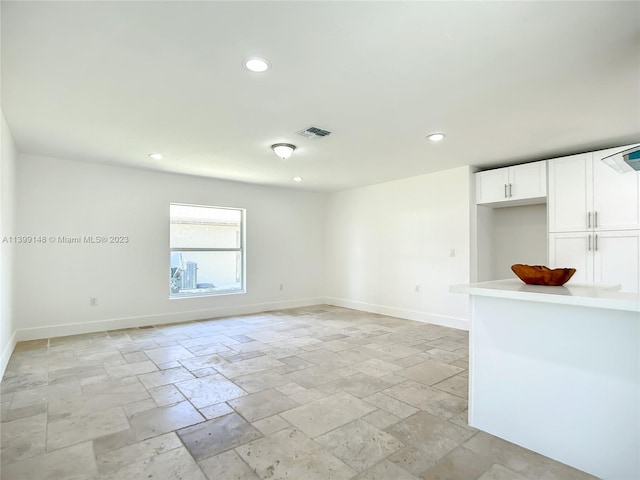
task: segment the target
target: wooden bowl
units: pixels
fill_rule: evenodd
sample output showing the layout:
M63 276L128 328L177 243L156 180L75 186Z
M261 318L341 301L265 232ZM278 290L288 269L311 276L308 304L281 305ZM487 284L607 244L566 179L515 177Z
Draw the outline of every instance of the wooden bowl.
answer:
M525 283L532 285L560 286L563 285L572 277L576 270L573 268L564 268L550 269L545 266L535 265L515 264L511 266L512 271Z

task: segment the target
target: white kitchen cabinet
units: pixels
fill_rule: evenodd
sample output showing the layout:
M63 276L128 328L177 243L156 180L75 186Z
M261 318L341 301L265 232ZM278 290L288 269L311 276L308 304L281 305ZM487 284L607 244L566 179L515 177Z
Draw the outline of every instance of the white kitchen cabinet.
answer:
M621 291L630 292L638 292L640 285L640 231L621 230L621 231L563 232L549 234L549 267L554 268L576 268L576 272L568 284L576 284L621 285Z
M508 168L500 168L498 169L475 173L476 183L476 199L478 204L508 201L508 187L509 181Z
M509 206L539 203L544 203L547 195L547 178L546 161L535 162L476 173L476 203L494 206Z
M621 174L602 162L601 159L629 147L616 148L552 159L548 163L549 174L548 217L550 232L598 231L619 230L640 230L640 174L633 172Z
M592 202L588 199L592 194L589 185L591 178L591 171L592 153L581 154L552 159L548 161L549 176L548 211L549 232L569 232L586 231L588 227L588 214L591 210Z
M593 170L593 210L594 214L593 225L595 230L633 230L640 229L640 173L632 172L620 174L600 160L626 148L626 147L593 152L592 166Z
M603 231L594 233L593 254L594 283L602 285L612 285L621 284L621 291L638 292L640 283L640 231Z
M576 270L569 283L576 284L589 284L593 283L593 254L591 244L593 241L592 234L585 232L569 232L565 233L549 233L549 250L548 248L549 259L548 268L575 268Z

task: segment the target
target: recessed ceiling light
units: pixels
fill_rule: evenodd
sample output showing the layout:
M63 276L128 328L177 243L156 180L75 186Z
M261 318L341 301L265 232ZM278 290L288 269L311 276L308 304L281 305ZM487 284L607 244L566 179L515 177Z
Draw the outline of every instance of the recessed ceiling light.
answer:
M300 176L296 176L292 178L293 180L293 181L297 182L301 182L303 179L304 178Z
M161 160L164 158L162 154L158 153L152 153L148 154L148 156L155 160Z
M261 58L255 57L247 59L244 63L245 68L253 72L260 73L265 71L270 68L270 63L266 60Z
M445 134L441 133L433 133L429 135L426 138L432 142L438 142L442 141L445 137Z

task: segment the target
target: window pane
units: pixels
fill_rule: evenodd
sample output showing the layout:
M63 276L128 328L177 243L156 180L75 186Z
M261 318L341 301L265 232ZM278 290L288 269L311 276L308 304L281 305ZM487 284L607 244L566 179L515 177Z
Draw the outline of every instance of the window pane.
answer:
M172 295L233 292L242 291L242 275L243 269L241 252L227 251L213 251L199 252L171 251L170 288Z
M183 205L170 205L170 248L241 248L241 230L242 214L241 210L220 208Z
M170 244L171 248L241 248L241 229L240 224L233 225L182 223L172 223L170 227Z

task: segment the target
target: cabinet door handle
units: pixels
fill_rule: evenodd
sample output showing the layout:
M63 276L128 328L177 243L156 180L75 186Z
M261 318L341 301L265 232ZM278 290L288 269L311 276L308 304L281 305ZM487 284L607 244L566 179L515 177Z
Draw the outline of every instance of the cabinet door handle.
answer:
M599 212L595 211L594 216L594 228L597 228L598 226L598 213Z
M594 250L597 251L598 251L598 235L596 234L594 235L595 239L594 246L595 246Z
M507 184L504 184L504 195L505 199L508 198L507 195Z
M512 185L510 182L509 187L509 197L512 197Z
M591 236L589 233L588 238L588 251L591 251Z
M588 212L587 217L588 223L587 228L591 228L591 212Z

